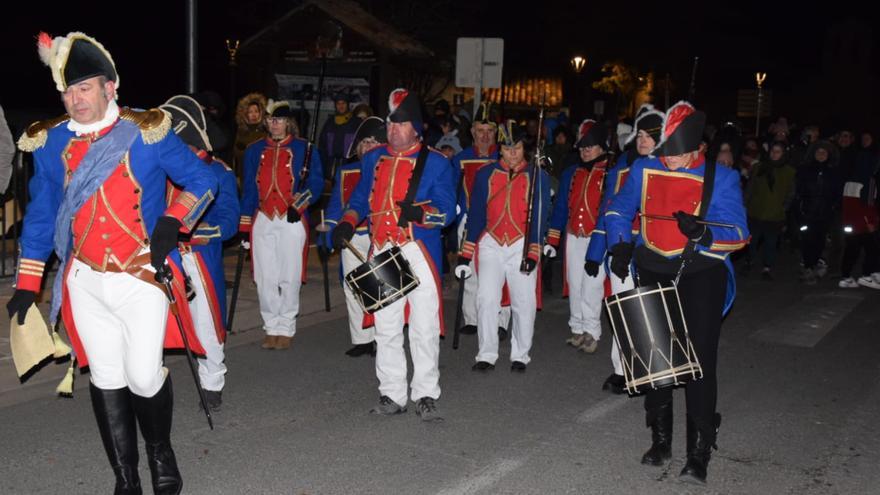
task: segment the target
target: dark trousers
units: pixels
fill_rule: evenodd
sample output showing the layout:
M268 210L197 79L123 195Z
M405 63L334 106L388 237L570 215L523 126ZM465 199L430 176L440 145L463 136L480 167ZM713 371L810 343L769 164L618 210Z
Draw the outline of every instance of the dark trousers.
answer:
M802 250L804 265L805 268L814 268L822 254L825 246L829 225L828 221L819 220L806 222L807 230L801 232L802 236Z
M763 243L762 256L763 266L768 268L774 266L777 252L779 235L783 225L783 221L766 221L753 218L748 218L748 227L752 238L749 245L750 255L750 260L756 260L760 242Z
M690 340L693 345L703 373L703 378L686 384L687 413L700 427L713 428L717 399L717 378L716 374L717 354L728 275L726 266L720 264L689 275L686 269L679 282L678 289ZM672 401L673 386L646 392L645 409L650 411ZM640 284L644 286L659 282L670 283L675 275L655 273L639 268L638 272Z
M864 233L860 234L850 234L846 236L845 245L841 266L841 273L844 278L850 277L862 249L864 249L865 255L865 259L862 268L862 275L870 275L878 270L880 251L875 233Z

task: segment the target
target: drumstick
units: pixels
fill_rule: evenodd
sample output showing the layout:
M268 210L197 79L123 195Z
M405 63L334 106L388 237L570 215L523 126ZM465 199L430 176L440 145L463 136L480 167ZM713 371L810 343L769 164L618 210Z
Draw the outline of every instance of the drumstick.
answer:
M367 261L363 255L347 240L343 240L343 242L346 248L347 248L358 258L361 263L365 263Z
M376 212L370 214L370 217L383 215L389 213L400 210L399 206L398 207ZM422 201L413 203L413 206L421 206L430 204L431 200Z
M736 226L732 224L708 221L697 219L696 224L729 228L736 228ZM673 220L677 221L677 218L672 216L660 215L655 215L643 214L639 214L644 217L649 219L664 220Z

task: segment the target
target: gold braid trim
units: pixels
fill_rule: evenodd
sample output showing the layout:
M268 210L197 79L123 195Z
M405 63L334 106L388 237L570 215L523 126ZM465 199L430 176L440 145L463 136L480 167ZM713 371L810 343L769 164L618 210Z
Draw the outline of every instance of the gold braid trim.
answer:
M17 145L20 150L24 152L32 152L40 148L46 143L48 135L48 130L57 126L69 120L69 116L66 114L55 118L38 121L31 124L18 140Z
M128 108L124 108L120 110L120 118L127 120L137 125L140 129L143 140L145 144L153 144L162 140L168 133L171 127L171 118L169 114L163 110L154 108L149 110L141 111Z

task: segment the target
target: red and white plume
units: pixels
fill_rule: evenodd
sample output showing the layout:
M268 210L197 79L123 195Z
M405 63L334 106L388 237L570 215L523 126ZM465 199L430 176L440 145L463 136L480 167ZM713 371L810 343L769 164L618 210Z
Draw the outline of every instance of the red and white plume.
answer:
M661 143L666 141L668 137L672 135L685 118L693 114L696 110L694 106L686 101L680 101L668 108L661 131Z
M403 88L399 88L392 91L389 96L389 114L394 112L408 95L408 90Z
M596 121L591 119L584 119L579 126L578 131L577 139L578 141L584 137L596 123Z
M49 66L58 46L53 43L53 39L47 32L40 32L37 37L37 46L39 58L45 65Z

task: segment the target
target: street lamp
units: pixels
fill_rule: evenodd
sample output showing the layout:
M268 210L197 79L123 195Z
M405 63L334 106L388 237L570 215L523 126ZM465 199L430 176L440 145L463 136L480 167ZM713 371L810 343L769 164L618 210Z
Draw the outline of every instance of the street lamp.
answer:
M762 93L762 86L767 76L767 72L757 72L755 76L757 87L756 119L755 135L759 137L759 126L761 113Z
M576 74L578 74L582 71L585 66L586 62L586 58L582 57L578 55L572 58L570 62Z

